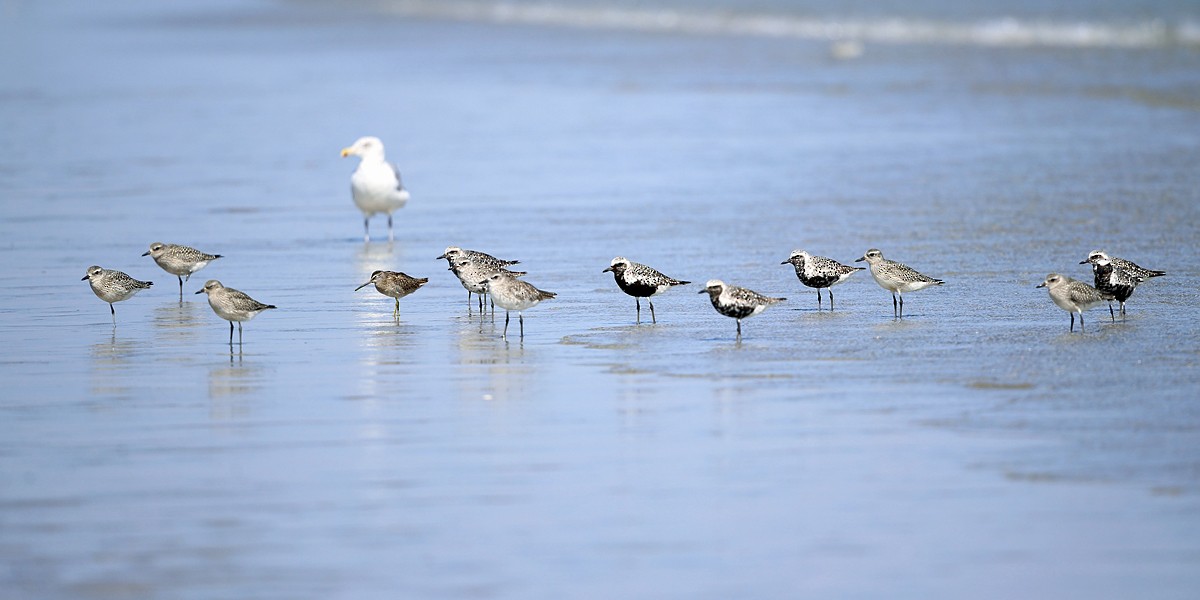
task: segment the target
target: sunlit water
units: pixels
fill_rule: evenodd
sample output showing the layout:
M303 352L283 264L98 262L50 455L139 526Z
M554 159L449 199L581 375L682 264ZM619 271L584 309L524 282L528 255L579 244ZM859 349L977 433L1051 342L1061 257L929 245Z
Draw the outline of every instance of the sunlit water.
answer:
M1195 53L1178 47L1136 51L868 45L861 59L835 62L822 40L656 34L386 18L364 11L232 2L219 5L3 5L0 203L0 584L9 598L396 598L1191 597L1200 585L1200 334L1197 317L1200 116ZM1171 273L1139 288L1120 322L1096 308L1080 333L1035 285L1051 270L1089 279L1079 261L1097 247ZM482 318L438 255L453 244L520 259L529 281L560 296L525 312L525 337L500 338L504 313ZM850 262L872 246L948 284L906 296L906 319L894 320L889 296L864 273L836 289L837 311L824 313L782 260L796 247ZM383 137L414 198L397 216L397 242L364 245L340 149L365 133ZM601 270L618 253L694 283L656 298L657 324L635 324L635 306ZM712 277L789 299L744 323L744 338L696 292ZM211 277L280 307L246 324L241 347L196 292ZM153 240L184 243L227 256L179 286L142 254ZM91 263L155 281L154 288L116 306L116 323L80 278ZM391 317L392 301L358 285L384 267L431 279Z

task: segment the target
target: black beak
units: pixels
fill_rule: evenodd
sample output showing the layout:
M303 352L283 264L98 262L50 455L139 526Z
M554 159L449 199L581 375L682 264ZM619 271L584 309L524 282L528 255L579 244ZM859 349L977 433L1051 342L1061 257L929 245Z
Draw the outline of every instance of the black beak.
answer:
M603 273L607 272L611 272L613 271L612 267L608 267L601 272Z
M697 293L701 294L706 293L708 292L707 288L701 290Z
M434 260L446 259L446 255L444 254L439 256Z
M1087 264L1090 262L1088 260L1084 260L1079 262L1080 265Z
M141 255L142 256L148 256L152 253L149 251L146 252Z
M1046 283L1044 282L1041 283L1034 287L1037 288L1041 288L1046 287Z
M477 285L486 285L488 281L489 280L485 280L478 282Z
M204 293L205 290L203 288L193 293L195 294L199 294Z
M85 281L89 279L89 276L85 275L81 280L81 281Z
M853 262L862 262L866 260L865 257L866 256L864 256L857 259Z
M368 285L369 285L373 282L369 281L357 287L354 291L357 291Z
M790 264L790 260L786 260L780 263L782 265L786 264Z

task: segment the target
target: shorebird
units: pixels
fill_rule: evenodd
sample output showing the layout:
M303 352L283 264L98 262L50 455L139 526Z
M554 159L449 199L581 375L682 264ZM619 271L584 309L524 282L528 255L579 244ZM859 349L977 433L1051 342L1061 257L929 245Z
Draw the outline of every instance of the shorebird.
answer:
M737 320L737 337L741 338L741 320L759 314L771 305L787 299L768 297L746 288L726 284L720 280L714 279L707 282L704 289L697 293L708 293L713 307L721 314Z
M1126 313L1125 304L1136 288L1144 279L1116 266L1110 257L1101 252L1095 252L1079 264L1092 264L1094 286L1099 292L1109 294L1119 303L1123 319ZM1109 303L1110 317L1115 323L1115 314L1110 300Z
M402 272L375 270L368 281L353 290L357 291L369 285L374 284L377 291L384 295L395 299L394 317L399 319L399 299L411 294L428 282L428 278L414 278Z
M789 258L780 264L793 264L797 277L803 285L817 289L818 305L821 309L821 288L828 288L831 311L834 306L832 287L843 282L856 272L865 268L848 266L827 257L812 255L803 250L793 250Z
M1112 295L1100 291L1085 283L1057 273L1050 273L1037 288L1046 287L1053 302L1058 306L1069 313L1071 317L1070 329L1073 333L1074 315L1078 313L1082 332L1084 327L1083 311L1113 299Z
M509 311L519 311L520 335L523 339L523 311L536 305L541 301L554 298L556 294L551 292L543 291L528 283L518 279L510 273L497 272L479 283L486 286L488 292L495 303L506 310L505 326L502 336L505 340L510 317Z
M208 254L191 247L173 244L165 244L161 242L153 242L142 256L151 256L158 266L168 273L176 275L179 281L180 302L183 302L183 285L185 280L190 280L190 275L203 268L211 261L222 258L222 255Z
M634 297L637 310L637 322L640 323L640 298L644 297L648 299L653 324L657 322L651 297L659 294L674 286L688 284L692 282L674 279L646 265L630 261L623 257L618 256L612 259L609 267L601 272L612 272L615 280L620 289L628 295Z
M437 259L446 259L449 265L449 270L453 272L467 291L469 304L473 293L479 295L479 308L483 311L483 297L486 293L486 287L479 283L491 274L500 271L505 267L517 264L521 261L500 259L486 253L472 250L465 250L456 246L449 246ZM466 276L459 273L458 264L465 262L473 263L475 269ZM508 271L515 276L525 275L525 272Z
M885 259L880 250L872 248L854 262L868 261L873 278L880 286L892 293L894 313L894 317L902 319L904 302L902 296L903 292L914 292L932 286L944 284L942 280L929 277L920 273L904 264ZM897 307L897 296L899 296L899 302Z
M399 171L385 159L384 146L378 137L360 137L349 147L342 149L341 156L346 157L351 155L360 157L360 163L351 176L351 188L353 201L364 215L364 241L370 243L369 218L377 213L386 213L388 218L389 242L394 241L392 212L404 206L409 199L410 195L403 185Z
M95 295L110 305L110 310L115 326L115 310L113 303L130 299L138 292L144 289L149 289L153 282L136 280L124 272L105 269L94 265L89 267L81 281L89 281L90 286Z
M219 280L208 280L203 287L194 294L207 293L210 306L219 317L230 322L230 342L232 346L234 322L238 322L238 343L242 344L242 322L250 320L265 310L278 308L273 305L268 305L255 300L246 294L238 290L225 287Z
M1084 264L1092 262L1096 259L1106 259L1110 261L1112 265L1144 281L1154 277L1162 276L1168 274L1164 271L1147 269L1125 259L1116 257L1110 257L1106 252L1099 250L1090 251L1088 258L1079 263Z

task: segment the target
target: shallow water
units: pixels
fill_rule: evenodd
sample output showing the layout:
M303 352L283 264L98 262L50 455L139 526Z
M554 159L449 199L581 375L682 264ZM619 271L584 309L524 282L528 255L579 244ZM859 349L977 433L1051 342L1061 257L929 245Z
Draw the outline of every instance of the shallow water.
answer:
M17 598L705 597L1189 597L1200 582L1200 428L1196 267L1187 255L1200 239L1195 160L1200 142L1196 54L1183 48L1130 51L869 45L860 60L832 61L822 41L582 30L389 18L339 7L229 2L193 5L7 5L0 111L0 327L6 343L0 354L0 583ZM529 281L560 296L525 313L525 338L500 339L503 314L481 320L438 255L451 243L521 259ZM1079 260L1099 247L1171 273L1138 289L1122 322L1093 309L1081 334L1035 286L1051 270L1087 279ZM948 283L907 297L905 320L893 320L888 295L863 273L836 289L837 311L822 313L782 260L797 246L850 263L871 246ZM338 150L365 133L382 136L414 197L397 217L397 242L364 245ZM697 283L656 298L657 324L634 324L634 305L601 270L618 253ZM227 328L194 293L211 277L280 307L245 325L245 344L230 348ZM790 299L745 322L743 340L697 291L711 277ZM159 239L226 255L183 286L139 254ZM156 282L110 315L79 279L92 263ZM357 286L382 267L432 279L391 318L391 300Z

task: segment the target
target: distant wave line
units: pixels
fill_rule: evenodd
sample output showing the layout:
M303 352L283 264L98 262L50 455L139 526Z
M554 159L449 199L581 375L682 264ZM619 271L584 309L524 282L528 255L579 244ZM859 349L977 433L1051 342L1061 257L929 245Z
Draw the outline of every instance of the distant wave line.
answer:
M809 18L782 15L687 11L667 9L570 6L552 3L478 2L466 0L385 0L377 5L394 14L461 20L603 29L790 38L834 41L841 40L901 44L937 44L1009 47L1147 48L1177 46L1200 46L1200 23L1188 21L1174 25L1157 19L1126 23L1070 22L1001 18L972 22L957 22L895 17L871 19Z

